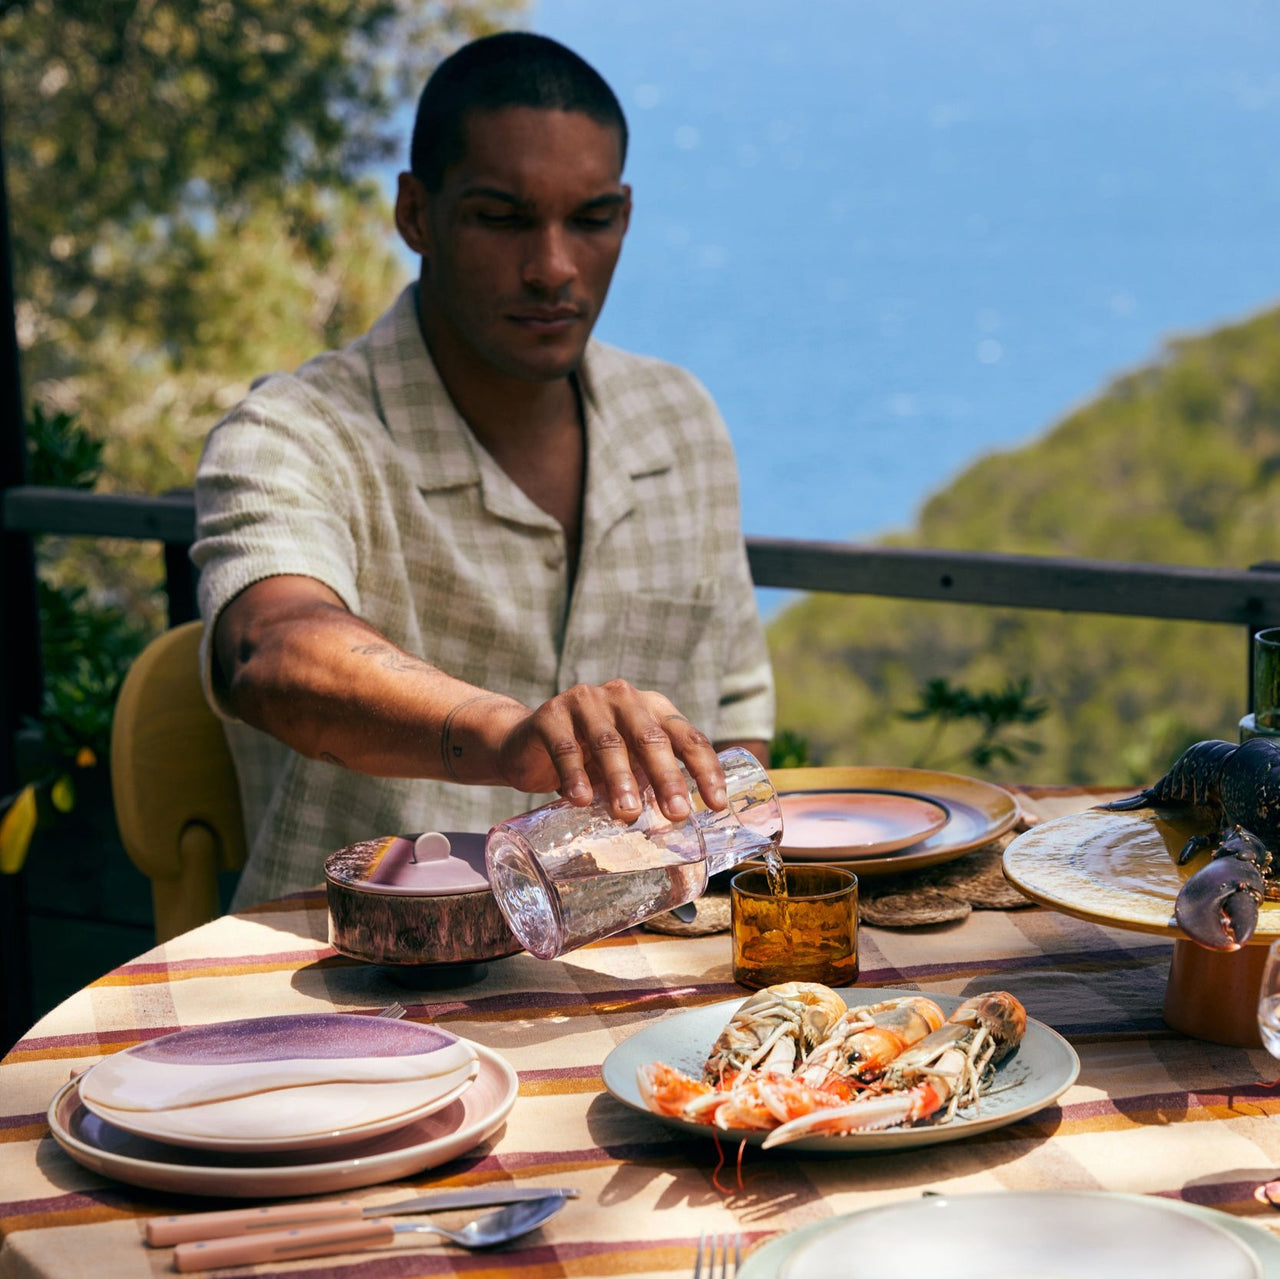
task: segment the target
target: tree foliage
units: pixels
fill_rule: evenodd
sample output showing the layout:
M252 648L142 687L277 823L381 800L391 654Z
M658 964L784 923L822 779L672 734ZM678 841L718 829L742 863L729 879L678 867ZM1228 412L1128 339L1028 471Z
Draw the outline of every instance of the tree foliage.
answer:
M371 163L391 158L390 113L415 97L433 64L456 44L510 23L522 7L516 0L93 0L23 0L0 12L0 52L4 60L4 135L25 393L48 413L73 413L104 445L104 487L153 492L190 484L200 443L216 418L262 373L289 367L362 331L390 302L407 271L395 254L390 209L368 173ZM77 550L82 580L120 600L140 590L137 551Z
M901 715L930 689L1019 689L1049 709L1035 724L1036 758L989 758L986 771L998 778L1050 782L1145 784L1159 776L1186 745L1203 738L1235 738L1246 699L1248 640L1243 630L1217 625L816 595L788 608L769 628L779 688L779 723L806 737L821 763L912 764L927 750L931 725ZM1177 340L1153 364L1117 381L1095 400L1025 447L982 458L928 501L914 530L892 540L894 544L1235 568L1275 559L1280 541L1280 309L1202 336ZM938 727L940 706L920 717Z

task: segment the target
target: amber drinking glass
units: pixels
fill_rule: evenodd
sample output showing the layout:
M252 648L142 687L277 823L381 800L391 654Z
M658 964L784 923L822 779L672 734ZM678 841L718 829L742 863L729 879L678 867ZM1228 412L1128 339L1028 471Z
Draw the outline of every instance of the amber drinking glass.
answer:
M741 870L731 881L731 909L734 980L745 987L758 988L790 981L818 982L832 987L855 983L858 973L858 883L856 875L832 865L786 865L782 871L786 895L773 893L766 868Z

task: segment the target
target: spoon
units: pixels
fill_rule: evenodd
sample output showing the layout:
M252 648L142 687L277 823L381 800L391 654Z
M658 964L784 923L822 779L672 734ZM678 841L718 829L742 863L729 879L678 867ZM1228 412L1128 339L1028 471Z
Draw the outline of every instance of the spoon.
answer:
M174 1249L174 1264L177 1271L195 1271L252 1263L353 1252L392 1243L397 1234L417 1232L435 1234L468 1249L488 1248L510 1241L540 1226L563 1208L567 1197L558 1191L536 1199L515 1203L480 1217L460 1229L451 1231L431 1224L395 1223L382 1218L310 1226L259 1234L180 1244Z

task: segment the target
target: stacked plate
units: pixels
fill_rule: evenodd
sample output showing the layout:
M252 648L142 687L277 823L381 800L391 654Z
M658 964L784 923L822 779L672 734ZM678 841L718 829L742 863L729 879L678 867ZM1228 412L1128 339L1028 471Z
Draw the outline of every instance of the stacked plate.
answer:
M185 1193L256 1197L319 1193L397 1178L442 1163L481 1142L502 1124L516 1097L515 1073L498 1055L438 1028L373 1016L321 1013L247 1019L179 1031L111 1055L63 1087L48 1109L53 1136L72 1158L97 1172L132 1184Z
M988 843L1011 828L1019 815L1016 798L996 785L960 775L921 769L868 767L783 769L771 774L780 796L783 822L781 853L785 861L814 861L842 865L860 875L896 873L945 862Z

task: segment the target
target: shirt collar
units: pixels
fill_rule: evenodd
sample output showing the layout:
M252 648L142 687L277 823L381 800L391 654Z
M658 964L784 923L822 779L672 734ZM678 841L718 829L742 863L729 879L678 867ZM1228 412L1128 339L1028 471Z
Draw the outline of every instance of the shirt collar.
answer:
M498 468L482 465L478 454L484 452L450 399L423 339L417 315L416 285L409 285L369 332L367 349L382 418L409 472L420 489L430 492L480 483L485 505L495 514L527 521L536 508L512 483L505 487L489 482L486 472ZM645 402L631 397L619 353L592 339L588 344L578 376L588 440L587 492L584 507L584 542L600 536L637 505L634 479L668 470L675 462L670 437L648 419Z
M373 325L368 336L369 359L381 416L404 464L419 488L427 492L479 483L481 476L475 452L477 443L450 398L427 349L418 321L415 284L404 289L392 307Z

